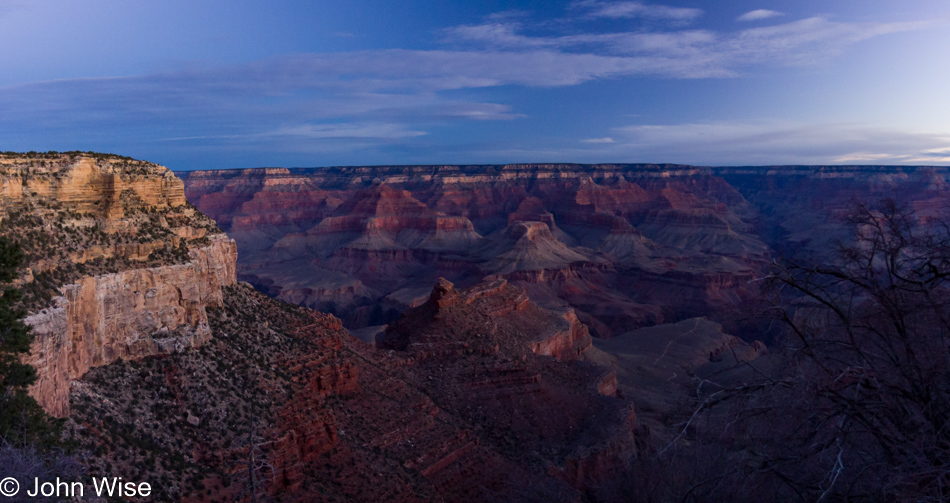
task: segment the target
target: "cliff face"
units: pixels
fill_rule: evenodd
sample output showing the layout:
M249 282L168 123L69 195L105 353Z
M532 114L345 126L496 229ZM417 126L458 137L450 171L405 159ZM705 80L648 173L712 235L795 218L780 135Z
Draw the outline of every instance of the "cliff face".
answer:
M42 154L35 156L0 156L0 225L3 233L20 242L27 254L27 270L19 282L27 294L26 302L32 313L25 321L34 327L35 341L27 361L37 369L38 379L30 392L51 415L68 416L70 384L91 369L120 360L170 353L205 344L210 336L206 307L220 305L223 287L236 283L236 242L220 233L215 224L186 203L182 182L165 167L130 159L96 155Z
M133 359L176 352L205 344L210 338L206 308L220 305L222 301L222 288L235 283L236 246L233 241L223 236L215 236L209 245L189 251L190 262L160 267L128 270L116 273L87 277L61 288L62 296L54 298L55 305L26 318L25 322L34 327L35 341L28 362L37 369L39 378L30 392L51 415L63 417L69 414L69 391L71 382L82 377L89 369L108 364L120 359Z
M6 201L23 203L36 196L54 204L59 203L73 211L106 215L116 218L124 216L121 200L122 193L127 190L132 191L148 205L158 208L176 207L186 203L182 181L166 168L150 163L114 157L98 157L86 155L50 155L40 154L34 157L0 155L0 196Z
M405 342L407 350L381 350L352 338L334 317L278 302L243 285L226 288L223 307L208 309L214 344L160 358L125 361L91 370L70 392L75 409L68 425L69 435L79 443L94 473L109 469L163 481L154 491L157 500L207 502L234 499L247 489L248 477L237 470L248 457L247 438L256 438L257 455L272 467L261 486L277 502L346 501L583 501L585 491L610 478L635 452L631 403L614 396L617 380L603 370L575 359L590 343L585 330L560 314L533 306L520 289L500 281L460 291L443 281L430 293L430 300L401 319L388 335ZM561 360L533 353L531 341L571 339L559 333L570 324L580 330L579 344Z

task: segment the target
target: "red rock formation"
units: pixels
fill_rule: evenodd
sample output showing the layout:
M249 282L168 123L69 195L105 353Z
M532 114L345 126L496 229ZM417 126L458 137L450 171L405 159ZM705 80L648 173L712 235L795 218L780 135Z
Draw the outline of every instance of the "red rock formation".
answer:
M211 337L206 311L207 307L220 306L223 300L223 288L235 283L234 265L236 258L234 241L220 235L208 246L191 252L191 261L185 264L125 271L113 274L85 278L78 283L65 286L54 307L46 309L26 318L25 322L34 328L35 339L28 362L37 369L38 380L31 388L31 393L49 414L64 418L69 412L68 398L70 383L81 377L91 368L108 364L121 359L134 359L148 356L178 352L205 344Z
M631 403L615 397L615 375L576 359L590 347L590 336L570 313L549 311L531 303L523 290L499 280L460 291L447 281L440 281L423 305L410 311L388 331L386 340L406 350L379 350L349 337L337 318L287 306L241 286L227 290L225 306L211 311L211 322L217 341L210 351L175 354L162 360L162 389L138 382L152 373L132 363L108 367L109 377L75 385L73 399L80 401L86 436L98 430L101 451L115 450L108 459L120 471L137 464L136 454L123 451L125 443L96 428L92 409L109 416L120 439L145 437L150 445L180 446L194 464L181 479L201 479L172 489L181 501L204 502L236 497L248 486L238 469L249 455L248 445L230 440L243 434L223 427L248 412L257 419L259 454L273 469L261 483L274 500L288 502L335 501L508 501L525 497L556 502L580 501L584 494L612 476L634 453ZM150 429L166 413L188 424L185 429ZM240 393L214 391L245 375ZM113 413L135 407L140 416L114 418ZM226 370L231 361L244 370Z
M736 190L704 169L676 166L509 165L488 167L464 166L346 168L196 172L186 178L189 198L221 219L242 250L240 275L282 299L337 313L351 329L390 322L405 304L383 300L399 292L418 291L441 276L468 286L490 275L501 275L528 288L529 296L549 306L572 307L597 336L608 337L637 327L679 318L684 309L691 314L723 313L723 304L740 302L750 294L750 288L736 286L768 261L768 249L751 230L756 212ZM676 281L681 295L656 299L654 282ZM297 212L292 224L277 224L281 197ZM737 278L710 289L705 273ZM233 203L221 202L227 194L233 194ZM249 204L266 198L271 204ZM716 265L720 258L730 266Z
M481 444L505 452L524 449L535 452L564 451L565 447L574 454L547 458L545 470L566 480L578 489L587 489L608 477L634 454L632 410L626 402L611 397L616 394L616 375L611 372L573 362L590 347L590 335L572 312L558 313L541 308L529 301L525 291L499 279L457 292L450 282L441 279L427 303L408 312L389 327L380 342L381 347L404 351L414 365L408 369L424 379L428 392L445 410L465 414L474 414L481 429Z

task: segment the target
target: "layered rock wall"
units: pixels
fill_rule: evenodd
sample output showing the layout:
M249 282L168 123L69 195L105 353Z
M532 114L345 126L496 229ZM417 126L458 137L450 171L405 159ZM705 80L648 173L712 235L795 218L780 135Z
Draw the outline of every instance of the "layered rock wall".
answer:
M29 391L49 413L59 417L69 414L69 384L93 368L121 360L170 353L205 343L210 337L206 307L221 305L224 287L236 283L236 242L224 235L215 223L186 202L183 182L164 166L114 155L73 152L59 153L0 154L0 234L20 244L25 254L24 270L17 283L25 294L23 304L30 314L25 321L34 327L34 345L26 360L37 368L38 380Z
M80 212L101 211L114 217L121 216L120 196L124 190L131 190L147 204L160 208L179 206L186 203L183 182L165 167L145 162L117 159L99 159L89 156L79 155L74 157L68 156L45 157L34 159L0 156L0 196L12 204L24 201L24 188L30 196L43 197Z
M443 277L464 287L493 276L502 277L527 289L532 300L551 307L571 307L595 336L608 338L636 327L674 318L685 308L700 310L697 314L714 314L743 301L751 293L744 286L724 285L722 294L697 281L685 286L685 298L640 295L642 282L669 273L699 279L709 271L728 276L751 276L768 262L769 249L751 232L755 211L742 196L709 168L674 165L606 165L540 164L535 165L346 167L189 172L185 178L187 197L199 208L218 220L242 250L239 275L283 300L323 309L339 316L350 330L389 323L399 311L384 299L401 298ZM322 292L320 298L304 291Z
M757 299L758 278L776 255L787 255L805 249L819 256L834 251L834 241L848 241L850 231L841 218L855 199L872 203L883 197L896 197L927 219L946 206L944 194L950 175L948 167L845 166L712 167L638 164L514 164L473 166L389 166L224 170L188 173L184 178L188 200L220 222L242 251L239 272L244 279L286 301L330 311L352 329L389 323L402 308L385 300L406 297L443 276L464 288L496 274L527 290L532 300L549 307L571 307L597 338L610 338L640 327L705 315L724 323L729 331L744 336L755 333L740 313Z
M222 288L236 283L235 266L237 253L234 241L222 235L214 236L210 245L190 252L190 262L155 268L137 269L87 278L62 288L62 296L55 299L55 305L26 318L25 322L34 327L34 344L27 361L37 369L38 379L29 391L47 412L60 418L69 414L69 383L81 377L90 369L120 360L172 353L203 344L210 339L206 307L221 305L223 297Z

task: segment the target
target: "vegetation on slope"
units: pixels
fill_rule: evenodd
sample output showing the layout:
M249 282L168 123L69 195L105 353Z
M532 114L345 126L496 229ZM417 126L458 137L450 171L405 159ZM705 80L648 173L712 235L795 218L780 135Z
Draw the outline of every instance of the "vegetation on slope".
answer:
M148 480L154 489L153 501L176 501L187 498L209 501L231 501L243 488L245 480L235 480L244 442L275 427L277 409L293 400L293 373L280 363L288 356L314 350L309 342L289 335L291 325L305 322L309 310L271 300L245 286L227 287L225 307L209 310L209 321L216 337L213 343L196 350L173 355L121 362L91 370L73 390L71 397L73 412L66 426L66 437L78 444L77 451L93 476L122 474L128 480Z
M47 446L58 438L58 430L31 396L27 395L27 389L36 379L36 373L33 367L20 361L21 356L29 352L33 338L30 327L21 321L26 311L20 306L21 294L18 289L6 286L0 294L0 440L17 443L38 443ZM24 255L19 246L4 237L0 237L0 283L8 284L17 277Z
M29 268L22 279L23 304L30 312L48 306L60 287L84 277L112 273L131 269L183 263L189 260L189 248L208 244L210 235L223 233L216 223L187 203L173 207L150 205L134 189L126 187L119 193L116 201L102 200L96 208L87 208L51 197L38 188L69 173L69 166L79 157L93 157L98 165L115 167L122 176L133 182L165 171L157 165L120 156L74 152L60 153L34 154L0 153L0 161L12 156L6 164L0 164L0 175L22 183L22 195L10 204L0 204L0 220L4 224L0 233L19 243L24 251L24 265Z

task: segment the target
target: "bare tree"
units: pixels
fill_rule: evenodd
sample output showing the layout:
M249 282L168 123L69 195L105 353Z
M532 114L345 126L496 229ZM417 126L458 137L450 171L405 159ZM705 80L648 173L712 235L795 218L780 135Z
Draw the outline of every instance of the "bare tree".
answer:
M650 473L645 464L664 466L665 476L638 476L640 493L649 488L649 496L633 498L639 501L950 501L950 224L950 220L925 220L888 199L874 206L857 205L849 219L857 237L849 244L839 244L835 259L823 264L789 260L777 262L768 280L783 299L771 310L789 329L784 342L768 360L753 362L721 379L707 379L698 384L697 405L668 443L639 467ZM630 484L619 494L635 495Z
M233 463L238 469L235 473L236 479L243 481L244 485L242 492L237 495L236 501L249 501L253 503L261 503L269 500L266 485L274 479L275 472L273 467L268 461L262 448L269 443L258 432L259 428L255 423L251 422L247 433L237 438L232 447L242 455Z
M10 502L19 502L34 501L27 493L26 487L27 483L35 478L42 480L53 480L57 477L67 480L79 480L84 472L83 468L77 460L72 457L65 455L60 449L48 449L44 451L37 449L36 445L22 441L16 446L0 436L0 476L5 477L12 477L22 484L22 489L16 495L6 496L2 500ZM47 501L59 501L59 498L52 498Z
M782 372L724 388L705 396L704 409L720 408L710 416L740 433L743 459L754 478L775 491L806 501L858 500L943 501L950 499L950 424L950 228L945 221L923 221L893 201L887 199L874 206L858 205L848 221L856 228L854 243L838 245L838 260L828 265L790 261L778 263L770 279L791 303L775 311L791 330Z
M820 491L821 498L885 494L892 500L944 501L950 498L947 486L950 474L950 351L950 229L946 221L923 221L890 199L871 207L859 204L849 220L858 233L854 243L839 249L840 263L827 265L785 262L773 277L775 283L801 296L797 313L783 308L779 313L794 333L791 367L797 371L795 385L807 391L808 414L797 432L813 467L822 467L801 487Z

